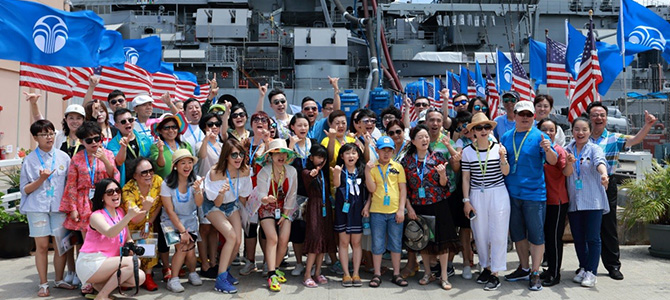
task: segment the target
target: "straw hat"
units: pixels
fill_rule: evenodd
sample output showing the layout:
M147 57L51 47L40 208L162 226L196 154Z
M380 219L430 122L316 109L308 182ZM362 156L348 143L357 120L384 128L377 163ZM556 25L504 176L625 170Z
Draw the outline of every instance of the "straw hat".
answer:
M428 244L430 237L430 229L426 221L421 216L417 216L417 219L407 221L406 224L403 237L404 243L409 249L416 251L420 251L424 249Z
M271 162L270 154L275 153L287 153L287 159L286 164L290 164L297 156L296 152L288 148L285 139L273 139L269 144L268 149L258 160L262 165L266 165L269 162Z
M197 157L192 155L190 151L187 149L182 148L177 150L172 154L172 165L175 166L179 160L186 158L190 158L193 159L193 163L196 164L198 160L198 158Z
M159 120L151 125L151 131L153 136L159 136L158 132L158 128L163 126L166 122L170 120L174 120L179 128L178 131L179 134L183 134L186 129L186 123L185 118L182 111L176 115L173 115L169 113L163 114L159 119Z
M492 129L496 128L497 122L489 120L485 113L481 113L483 112L479 112L472 116L471 122L465 127L470 131L471 131L473 127L480 125L484 125L488 124L492 126Z

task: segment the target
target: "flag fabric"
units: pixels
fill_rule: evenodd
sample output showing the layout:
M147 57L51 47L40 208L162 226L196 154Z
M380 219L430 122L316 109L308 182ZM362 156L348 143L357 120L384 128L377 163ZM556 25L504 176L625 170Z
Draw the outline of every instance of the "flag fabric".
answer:
M512 62L510 61L504 53L499 50L497 52L497 84L499 91L507 91L511 90L513 74Z
M570 75L565 68L565 59L567 47L566 45L555 41L546 36L546 73L547 79L546 83L547 87L567 89L570 87L569 82L574 84L574 80L571 80Z
M166 74L173 74L174 72L174 67L173 63L161 62L161 67L159 72Z
M452 100L457 94L462 93L461 90L460 79L459 75L454 74L456 73L451 73L451 75L452 81L451 79L452 85L451 89L452 91Z
M487 86L486 79L483 77L479 63L476 59L475 61L475 72L474 77L476 92L477 96L484 97L486 97L486 84Z
M100 76L100 81L94 90L93 99L106 101L109 93L117 89L125 93L127 99L131 99L139 95L151 95L152 79L150 74L141 68L126 62L124 70L107 67L103 67ZM72 84L76 85L76 88L73 88L73 94L79 97L83 97L88 89L88 78L95 73L93 68L71 68L70 80Z
M477 96L477 89L475 80L472 77L469 73L466 73L467 79L467 92L468 98L473 98Z
M195 90L196 86L199 86L197 84L187 80L179 80L179 78L176 82L175 94L174 99L180 100L181 101L185 101L189 99L194 97Z
M460 93L468 94L469 96L469 71L466 67L460 66L460 76L459 74L460 82ZM474 87L473 85L473 89L474 91Z
M516 56L513 50L511 50L512 70L512 85L511 90L517 91L520 95L520 100L525 101L533 101L535 95L534 91L531 86L530 81L523 67L516 57Z
M597 85L602 81L602 77L593 31L593 26L592 19L589 20L589 30L587 36L587 40L584 46L577 83L569 110L568 116L570 123L586 111L586 107L592 102L599 101L599 95L597 91Z
M621 0L621 5L617 35L617 42L622 54L631 55L654 49L661 51L661 54L666 61L670 62L670 44L665 37L670 38L670 25L665 19L638 3L632 0Z
M172 73L180 80L184 80L192 82L195 86L194 93L194 95L199 95L200 93L196 75L193 74L193 73L181 71L176 71Z
M533 38L529 38L529 60L530 78L534 80L536 90L540 84L547 84L547 66L546 59L547 53L546 44L535 40Z
M37 65L21 62L20 67L20 75L19 86L29 87L60 94L67 98L72 97L72 89L68 80L69 74L69 70L67 67L57 66L49 66Z
M495 82L492 78L490 74L488 69L488 65L484 68L486 68L486 72L487 92L486 99L489 105L490 115L492 120L499 116L500 98Z
M99 65L99 57L98 53L104 28L103 20L92 11L68 12L50 7L46 5L31 1L3 0L0 5L0 58L40 65L55 66L66 66L93 67Z
M448 99L446 99L446 103L448 111L452 111L454 108L453 101L453 97L458 93L452 88L453 84L453 75L450 71L446 71L445 76L446 74L446 87L448 91Z
M208 84L201 84L203 85L199 85L200 95L197 95L193 98L196 98L201 104L205 102L207 99L209 95L210 89L210 85Z
M132 39L124 40L124 51L126 62L140 67L150 73L154 73L161 70L162 47L160 38L156 36L152 36L142 39Z
M116 68L124 71L125 57L123 47L123 39L121 33L115 31L109 30L105 30L102 36L101 40L99 58L99 66L103 66Z
M433 94L435 99L431 102L432 106L440 110L442 110L443 104L444 106L445 99L442 98L441 95L440 91L447 86L444 85L444 83L442 79L433 77L433 84L434 90Z
M171 97L174 97L176 93L177 79L174 75L158 72L151 75L152 77L152 86L151 95L154 100L153 107L158 108L164 110L169 110L168 106L161 101L162 94L169 93Z

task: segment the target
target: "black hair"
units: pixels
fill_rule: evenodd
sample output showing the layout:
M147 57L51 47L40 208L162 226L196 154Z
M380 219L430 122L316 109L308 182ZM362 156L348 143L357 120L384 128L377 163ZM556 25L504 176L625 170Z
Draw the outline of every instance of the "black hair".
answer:
M315 144L310 149L310 156L316 156L324 158L324 162L321 171L323 173L326 190L326 192L329 192L329 185L330 181L329 178L330 174L330 170L328 170L329 165L329 161L328 152L324 146L319 144ZM317 175L316 180L312 180L308 188L312 190L319 190L321 185L320 176ZM305 169L310 170L317 168L312 161L308 159Z
M483 98L479 96L477 96L469 100L467 111L472 112L473 109L476 101L480 101L487 109L485 113L488 119L492 119L490 117L491 110L490 112L490 107L487 101Z
M589 130L592 130L592 126L590 121L587 118L583 117L578 117L573 120L571 124L572 128L574 128L576 122L578 121L582 121L586 122L589 128Z
M42 119L44 120L38 120L31 124L30 129L32 136L36 136L40 133L51 130L55 132L55 128L52 122L48 121L50 120Z
M113 99L117 97L118 96L122 96L126 101L126 97L125 94L121 91L117 89L114 90L108 94L107 100L108 102Z
M328 116L328 120L329 124L332 124L335 118L344 116L346 119L346 115L344 111L340 110L335 110Z
M586 112L589 116L591 112L591 110L595 107L601 107L605 110L606 114L608 114L608 110L607 106L603 105L602 102L598 101L597 101L589 104L586 109Z
M430 106L430 100L429 98L425 96L420 95L416 97L414 101L415 104L416 102L416 101L420 99L424 99L427 100L427 101Z
M454 102L455 100L456 102L456 99L460 97L464 97L466 98L465 100L469 102L470 102L470 101L467 94L463 93L460 93L458 94L452 98Z
M138 166L141 162L145 161L149 162L151 166L153 171L155 172L157 168L154 161L148 158L143 156L140 156L128 162L127 169L127 174L126 174L128 178L132 178L135 173Z
M348 126L347 130L354 133L356 132L355 125L354 127L355 120L363 109L364 108L358 108L351 112L349 119L347 120L348 124Z
M301 102L301 109L302 107L307 102L312 101L316 103L316 100L311 97L307 96L303 98Z
M176 126L180 126L179 125L178 121L173 118L169 118L169 119L165 120L167 119L160 120L156 126L156 134L157 132L159 138L164 141L166 139L162 136L161 132L164 127L166 123L171 121L175 123ZM181 134L177 134L175 138L175 142L176 142L178 146L182 144L181 137L180 139Z
M94 194L92 199L90 199L92 205L91 208L92 212L99 210L104 208L104 195L107 188L111 183L115 183L119 189L121 186L118 181L113 178L104 178L97 182L94 187L95 189ZM120 194L119 197L123 197Z
M113 113L113 117L115 122L118 122L118 117L126 113L130 113L132 117L132 113L129 109L125 108L119 108Z
M76 134L77 138L82 139L84 139L94 135L101 135L102 131L100 127L96 122L90 121L84 121L82 125L77 129Z
M472 115L469 111L459 111L456 115L451 125L450 131L452 131L452 132L456 130L458 126L458 123L468 123L471 121Z
M272 89L268 94L268 101L272 102L272 98L277 95L281 94L282 96L283 94L285 98L286 96L286 95L284 91L280 89Z
M247 117L248 119L248 114L246 109L244 103L240 102L231 107L230 112L231 116L236 110L241 109ZM230 116L228 119L228 125L229 129L235 129L232 116L231 118Z
M552 96L547 94L538 94L534 99L533 104L534 106L543 101L543 100L547 100L549 102L550 106L550 108L553 108L554 104L554 100Z
M540 129L541 129L542 125L545 123L549 122L553 123L557 131L558 127L558 124L553 120L549 118L545 118L541 120L537 123L537 128ZM590 124L589 122L589 126L590 128Z
M387 125L385 129L386 133L387 132L389 131L391 127L395 126L399 126L403 131L405 130L405 126L404 123L397 119L396 120L390 121Z
M336 164L341 166L344 170L345 166L343 156L344 153L349 151L353 149L358 153L358 159L356 162L356 167L359 178L364 178L365 176L364 170L365 166L364 158L363 153L359 147L354 143L347 143L343 145L339 150L337 159Z
M198 104L198 107L199 105L202 109L202 107L200 103L197 99L193 98L189 98L185 101L184 102L184 110L186 110L186 109L189 104L194 102Z
M400 119L401 117L401 113L399 109L392 105L382 110L379 117L383 119L385 115L390 114L394 115L396 119Z
M172 170L171 171L168 175L165 180L166 184L169 188L174 189L178 188L179 181L179 177L177 169L177 164L173 162ZM193 169L192 169L187 179L187 186L189 186L194 182L196 181L196 175ZM188 157L186 158L182 158L184 159L188 159Z
M329 104L334 104L334 99L332 98L325 98L322 102L322 108Z
M421 130L425 130L428 134L430 132L427 126L423 124L419 124L410 131L410 145L409 143L408 149L406 153L406 157L413 154L418 152L417 151L416 147L411 141L413 141L416 136ZM432 151L430 147L430 145L428 151L430 152Z
M371 110L366 108L362 108L359 112L354 121L356 122L360 122L364 117L375 118L376 118L376 114Z
M300 112L298 112L290 119L289 124L289 128L290 132L295 133L292 128L296 123L297 121L297 119L306 119L309 125L309 120L307 117L307 116Z
M216 121L222 122L221 117L217 114L210 112L209 112L205 114L200 118L199 124L198 124L203 133L206 132L207 128L207 124L206 124L211 118L215 118L218 120ZM221 125L219 128L221 132Z

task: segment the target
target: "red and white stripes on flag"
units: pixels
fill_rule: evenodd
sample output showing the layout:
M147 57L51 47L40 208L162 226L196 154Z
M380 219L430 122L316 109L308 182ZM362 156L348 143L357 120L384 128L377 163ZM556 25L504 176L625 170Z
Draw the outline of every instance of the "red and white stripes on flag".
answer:
M513 76L512 81L512 90L517 91L520 95L520 100L524 101L533 101L535 94L534 90L532 89L530 80L526 72L516 56L513 49L510 49L511 58L512 62L512 72Z
M152 79L150 74L146 71L138 66L126 62L124 70L108 67L103 67L100 76L100 81L93 91L92 99L106 101L108 94L115 90L121 90L125 94L127 99L132 99L137 96L142 94L151 95ZM80 97L84 97L89 85L88 78L95 73L92 68L71 68L70 80L73 85L73 95Z
M495 82L492 78L489 72L488 67L488 63L487 61L486 70L486 99L489 104L490 114L492 120L499 116L499 110L501 99L496 86Z
M151 93L152 97L154 100L153 107L164 110L168 110L167 105L162 102L161 98L163 94L168 93L173 97L175 96L176 84L176 79L175 75L158 72L151 75L153 83Z
M203 84L201 85L200 86L200 95L194 96L194 98L198 99L198 100L201 104L205 102L207 99L209 95L210 91L210 84Z
M470 75L468 69L467 76L467 84L468 82L467 88L467 92L468 98L472 99L473 98L477 96L477 92L476 83L472 77Z
M546 83L547 87L556 88L568 89L571 81L571 74L565 70L566 45L559 42L554 41L547 36L546 37L546 42L547 54L546 58L547 64L547 79Z
M21 62L20 67L20 75L19 86L24 86L61 94L66 99L72 96L72 89L69 83L68 79L70 71L67 67L38 65Z
M602 80L602 75L599 63L598 55L593 32L592 18L590 17L589 28L580 66L576 86L570 106L568 115L570 123L586 111L586 107L592 102L599 101L598 85Z

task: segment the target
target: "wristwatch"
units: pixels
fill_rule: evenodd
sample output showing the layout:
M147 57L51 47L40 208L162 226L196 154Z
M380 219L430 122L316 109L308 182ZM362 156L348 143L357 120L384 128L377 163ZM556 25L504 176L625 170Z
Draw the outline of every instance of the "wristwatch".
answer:
M463 198L462 202L463 200L463 203L470 202L470 199L468 198Z

